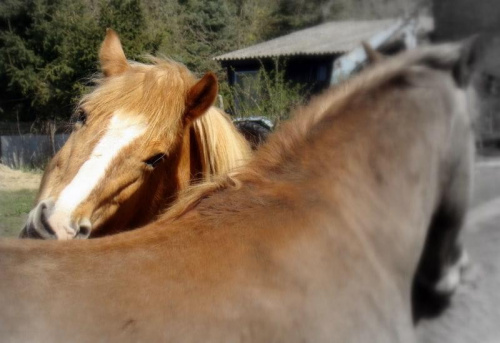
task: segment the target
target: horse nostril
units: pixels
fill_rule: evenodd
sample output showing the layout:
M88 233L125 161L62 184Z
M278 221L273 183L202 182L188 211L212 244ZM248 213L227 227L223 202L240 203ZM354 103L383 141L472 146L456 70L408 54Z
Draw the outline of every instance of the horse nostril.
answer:
M43 235L44 237L49 238L57 238L57 236L55 232L48 221L49 214L47 212L51 211L50 210L49 205L48 207L46 203L42 203L40 206L40 215L39 219L43 229L45 230L46 235Z
M76 238L83 239L85 239L89 237L91 231L92 225L89 219L85 218L79 222L77 232Z
M54 206L54 202L49 199L40 202L35 208L30 211L27 222L24 227L20 234L20 238L45 239L56 239L57 237L54 230L50 225L48 221L49 216L52 211Z

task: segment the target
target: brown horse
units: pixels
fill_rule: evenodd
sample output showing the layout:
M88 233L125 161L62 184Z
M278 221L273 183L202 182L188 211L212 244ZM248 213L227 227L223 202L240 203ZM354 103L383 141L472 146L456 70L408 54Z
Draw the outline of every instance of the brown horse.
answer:
M100 52L100 60L104 76L93 91L83 98L77 111L77 121L75 129L64 146L49 164L42 180L35 206L20 237L70 239L102 236L141 226L152 220L172 203L178 192L196 180L208 180L214 176L223 174L245 162L250 154L250 147L225 114L211 106L217 93L217 83L213 74L208 74L199 81L182 65L172 61L153 59L154 64L146 65L127 61L118 37L114 31L108 30Z
M223 341L284 342L415 342L411 312L411 287L427 239L433 231L453 240L437 240L434 264L440 267L440 279L448 278L450 265L454 262L458 227L465 212L470 165L473 155L472 117L466 90L470 51L455 44L418 50L382 61L343 84L315 99L307 106L298 110L294 120L281 126L257 152L247 166L217 182L200 184L189 189L164 216L143 228L106 238L61 242L0 240L0 341L91 342L95 341L118 342L219 342Z

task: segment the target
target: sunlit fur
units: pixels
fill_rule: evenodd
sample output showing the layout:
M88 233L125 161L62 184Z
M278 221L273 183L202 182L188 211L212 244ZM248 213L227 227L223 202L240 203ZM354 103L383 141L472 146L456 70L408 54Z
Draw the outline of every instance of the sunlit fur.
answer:
M445 206L454 217L453 225L458 225L465 214L473 153L472 121L463 90L459 88L451 71L460 63L461 49L457 46L443 46L412 52L381 62L337 88L330 90L296 111L294 119L280 127L260 149L247 165L215 182L201 184L185 192L171 210L144 228L102 239L64 242L38 242L0 241L0 341L24 341L79 342L105 340L109 342L157 341L178 342L398 342L411 343L416 341L411 312L411 288L428 233L435 230L443 232L459 230L444 220L441 226L432 227L432 217ZM435 246L439 251L447 254L445 247Z
M49 164L42 179L36 204L21 235L25 237L69 239L76 237L76 225L83 222L92 224L91 238L140 227L152 220L175 200L178 191L193 183L210 180L214 175L221 175L245 163L251 152L248 144L232 123L228 115L216 108L210 106L217 92L217 83L210 77L199 80L183 65L172 60L149 57L149 64L126 61L117 34L109 30L100 53L104 75L94 80L96 87L81 99L79 106L87 115L85 124L77 123L73 132L65 145ZM124 120L146 126L146 131L121 149L106 168L106 172L89 194L70 214L58 209L57 199L66 186L70 184L80 168L89 158L94 148L106 134L110 120L117 116ZM143 162L159 153L165 153L165 159L153 170ZM40 219L40 209L43 205L46 210L45 221L51 224L58 219L61 225L53 225L47 230ZM196 86L207 93L197 95L192 93ZM189 108L190 100L196 108ZM189 99L198 95L201 99ZM55 236L49 231L55 231Z

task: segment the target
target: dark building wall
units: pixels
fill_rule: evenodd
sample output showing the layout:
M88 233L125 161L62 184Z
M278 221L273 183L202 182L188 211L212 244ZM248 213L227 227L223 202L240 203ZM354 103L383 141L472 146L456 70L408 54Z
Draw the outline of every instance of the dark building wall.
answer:
M315 94L328 87L329 85L331 71L336 55L327 55L323 56L305 56L283 57L279 58L279 66L280 70L284 70L286 79L292 82L309 85L311 93ZM274 70L276 66L274 59L247 59L249 60L227 61L223 61L222 66L226 68L229 82L232 86L235 82L237 72L257 71L263 66L268 72Z
M460 39L475 33L482 31L500 30L500 0L433 0L433 12L435 20L435 40L438 41Z

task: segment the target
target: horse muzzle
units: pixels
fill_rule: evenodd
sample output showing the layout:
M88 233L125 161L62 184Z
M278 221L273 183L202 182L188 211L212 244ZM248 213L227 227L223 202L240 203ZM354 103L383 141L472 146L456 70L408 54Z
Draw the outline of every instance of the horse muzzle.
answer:
M89 220L85 218L81 220L77 223L70 218L70 216L56 211L54 201L49 198L38 203L37 205L29 214L27 222L25 226L20 233L19 238L48 239L64 240L77 239L85 239L89 237L92 226Z

